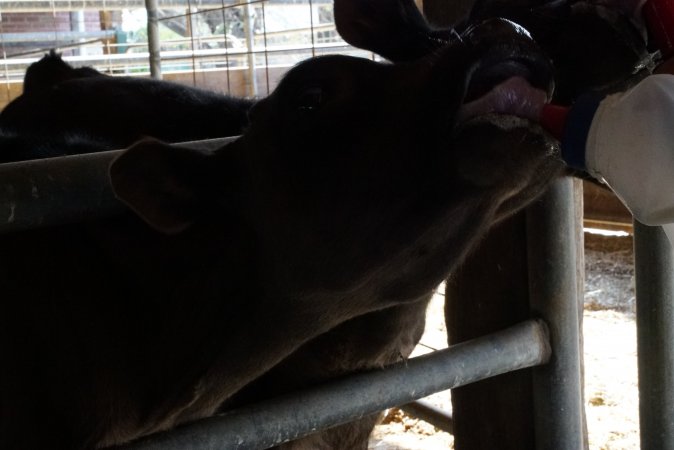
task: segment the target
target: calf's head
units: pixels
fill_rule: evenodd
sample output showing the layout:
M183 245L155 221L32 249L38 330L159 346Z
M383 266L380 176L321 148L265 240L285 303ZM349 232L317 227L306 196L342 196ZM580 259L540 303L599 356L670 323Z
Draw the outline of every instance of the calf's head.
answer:
M319 288L353 292L364 286L376 286L387 291L386 295L403 297L424 292L442 279L480 234L495 221L528 203L561 168L554 142L528 118L533 117L552 91L551 65L523 29L508 21L493 19L429 55L410 63L390 64L343 56L320 57L303 62L289 72L274 92L251 110L251 125L242 137L211 155L151 142L140 143L119 157L111 166L111 179L117 195L156 230L177 234L212 217L243 223L253 237L261 271L276 291L308 292Z
M557 85L555 102L570 103L580 94L590 89L609 91L622 90L642 78L651 68L653 56L647 51L645 33L636 26L631 17L617 9L617 1L611 8L611 2L588 0L477 0L471 13L470 21L476 21L495 16L508 18L526 27L552 60L555 66Z
M476 0L467 19L452 28L436 28L427 23L412 0L335 0L335 19L338 30L346 41L357 47L371 50L395 62L415 60L437 50L466 32L471 25L495 17L507 18L525 27L553 63L556 83L555 102L568 103L589 89L619 89L639 78L636 74L649 65L651 56L647 51L644 35L625 14L598 2L579 0Z

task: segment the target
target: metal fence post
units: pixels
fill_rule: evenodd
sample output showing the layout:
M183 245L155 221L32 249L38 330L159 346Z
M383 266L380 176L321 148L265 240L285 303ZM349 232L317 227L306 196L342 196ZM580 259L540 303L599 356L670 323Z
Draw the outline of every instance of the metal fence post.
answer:
M634 220L634 233L637 321L638 361L640 429L642 450L674 450L674 279L674 254L671 245L661 227L649 227Z
M254 25L255 11L251 3L245 1L243 8L243 21L244 31L247 49L248 70L248 74L250 78L249 96L255 97L259 95L259 91L256 74L255 49L255 42Z
M579 237L580 219L574 199L574 180L567 177L554 182L543 198L527 209L527 224L531 313L544 319L550 327L553 355L548 365L533 369L533 378L536 446L537 450L578 450L586 447L583 397L582 390L582 356L580 328L582 310L579 303L578 262L582 260L582 247L577 244Z
M145 0L145 4L147 13L147 25L148 43L149 61L151 77L155 79L162 79L161 67L160 44L158 14L158 4L157 0Z

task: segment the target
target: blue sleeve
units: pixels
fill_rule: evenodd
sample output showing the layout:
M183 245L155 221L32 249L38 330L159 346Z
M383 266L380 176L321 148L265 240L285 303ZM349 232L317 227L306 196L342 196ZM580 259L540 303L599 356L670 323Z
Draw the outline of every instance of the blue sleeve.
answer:
M561 142L561 149L562 157L567 164L575 169L586 170L585 160L586 144L587 139L594 116L599 105L605 96L596 92L590 92L580 96L570 110L564 127L563 136Z

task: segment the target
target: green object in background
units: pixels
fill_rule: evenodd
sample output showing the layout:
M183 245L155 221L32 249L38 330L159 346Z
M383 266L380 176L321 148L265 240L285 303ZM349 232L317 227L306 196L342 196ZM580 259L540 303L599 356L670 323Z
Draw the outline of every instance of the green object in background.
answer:
M118 45L117 50L118 53L126 53L129 47L120 45L120 44L124 44L128 43L128 32L123 31L119 29L115 29L116 33L115 38Z

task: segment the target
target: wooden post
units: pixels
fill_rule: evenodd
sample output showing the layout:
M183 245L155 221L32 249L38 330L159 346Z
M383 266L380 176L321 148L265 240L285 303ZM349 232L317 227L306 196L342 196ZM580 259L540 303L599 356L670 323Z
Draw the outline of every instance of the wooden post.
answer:
M529 318L528 270L525 214L519 213L494 228L480 246L450 278L447 284L445 309L449 343L454 344L501 329ZM535 450L532 378L531 370L524 370L503 375L452 390L455 448L459 450Z
M562 245L572 247L568 253L575 256L575 264L571 261L573 276L560 280L565 274L557 274L556 280L564 283L569 295L562 298L552 295L541 298L540 280L547 278L540 270L554 270L555 261L541 257L540 252L531 252L532 238L526 234L531 231L532 216L523 211L493 228L481 245L451 277L448 283L445 308L449 343L453 344L501 329L531 317L531 287L535 286L538 293L535 313L563 310L567 313L560 323L550 323L553 334L553 354L558 359L555 368L535 369L537 384L535 390L531 369L503 375L452 391L455 445L456 450L575 450L587 447L582 388L582 335L577 332L582 329L583 274L582 253L582 184L576 180L572 187L576 216L568 233L577 235L562 241L549 241L549 246ZM559 390L542 392L541 389L554 389L559 380L559 371L571 371L576 382ZM566 420L547 421L535 416L535 411L553 411ZM548 402L541 405L541 394L550 398L561 398L569 404L557 406ZM539 233L535 241L540 248L548 237ZM546 317L547 320L556 321L557 317ZM558 346L555 354L555 342Z
M447 284L445 312L450 345L489 333L517 323L530 317L528 289L528 272L526 226L526 217L523 212L504 221L494 228L458 271L452 274ZM459 450L535 450L532 374L530 369L507 374L452 390L455 448ZM436 26L452 26L465 17L472 5L472 1L451 2L440 0L423 0L424 12L429 21Z
M112 19L112 11L100 11L99 14L100 30L109 30L113 28ZM105 54L116 53L116 51L111 49L110 44L115 43L115 39L105 38L107 39L103 39L103 53Z

